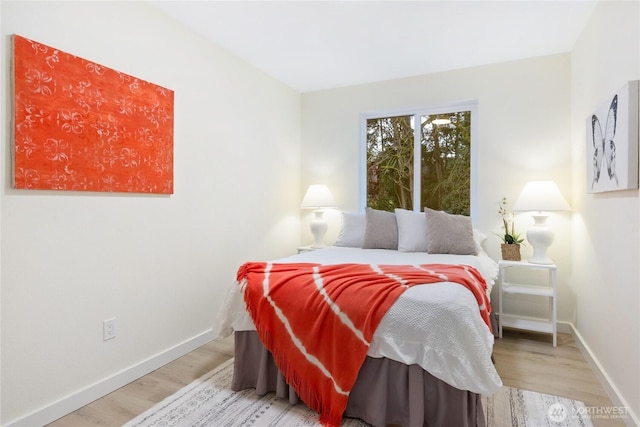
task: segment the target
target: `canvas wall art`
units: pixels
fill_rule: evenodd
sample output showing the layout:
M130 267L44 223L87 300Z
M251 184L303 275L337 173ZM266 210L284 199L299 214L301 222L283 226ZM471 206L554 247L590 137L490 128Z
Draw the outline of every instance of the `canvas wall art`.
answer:
M594 193L631 189L638 189L638 172L639 116L640 89L638 81L631 81L613 95L599 108L587 118L587 192Z
M14 109L12 133L13 151L13 181L15 189L151 193L173 194L173 153L174 95L173 91L18 35L13 35L13 105Z

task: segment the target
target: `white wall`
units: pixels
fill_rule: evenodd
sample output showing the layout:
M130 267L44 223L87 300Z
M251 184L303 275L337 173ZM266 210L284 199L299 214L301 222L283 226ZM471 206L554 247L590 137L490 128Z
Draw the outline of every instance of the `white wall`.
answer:
M570 57L566 54L524 60L352 87L302 94L303 113L302 180L303 186L317 181L329 184L341 211L354 211L358 209L359 150L358 123L360 113L422 106L435 107L470 100L478 100L477 178L479 205L475 207L476 226L490 237L484 246L495 259L499 259L499 234L501 227L498 204L502 196L507 196L513 203L526 182L533 179L554 179L569 202L571 189L570 100ZM559 319L572 320L575 298L567 284L571 273L569 214L551 216L550 222L556 229L556 240L549 250L550 255L559 265ZM535 315L545 314L547 304L539 299L530 299L521 304L515 301L506 301L506 310ZM339 216L334 213L327 242L335 238L340 227ZM517 217L520 232L534 222L528 215ZM311 238L303 222L303 240ZM522 252L525 259L532 251L528 245Z
M45 418L56 413L55 402L98 384L117 385L109 379L183 343L197 343L206 339L229 284L233 283L238 265L250 259L269 259L291 254L299 244L300 160L300 95L173 22L144 2L1 2L2 94L9 94L10 35L15 33L175 90L175 194L168 196L14 190L10 188L10 99L3 95L1 123L2 135L1 252L2 426L34 413ZM117 319L117 339L102 341L102 320L112 317Z
M635 423L640 423L640 274L638 269L640 257L640 207L638 190L631 190L587 195L586 159L586 119L596 109L629 81L640 79L640 2L599 2L592 17L572 52L572 107L571 124L572 128L574 221L573 226L573 275L571 286L577 296L576 313L576 326L596 361L625 405L629 406L635 414Z

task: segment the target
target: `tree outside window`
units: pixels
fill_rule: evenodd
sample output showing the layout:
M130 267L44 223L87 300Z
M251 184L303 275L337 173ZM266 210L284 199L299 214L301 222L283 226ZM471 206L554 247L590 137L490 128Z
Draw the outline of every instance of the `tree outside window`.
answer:
M407 115L369 118L366 123L367 206L377 209L392 211L395 207L413 210L417 200L419 204L417 211L426 207L451 213L470 215L471 157L471 111L456 111L452 112L433 114L415 113ZM420 124L418 133L415 128L416 121Z

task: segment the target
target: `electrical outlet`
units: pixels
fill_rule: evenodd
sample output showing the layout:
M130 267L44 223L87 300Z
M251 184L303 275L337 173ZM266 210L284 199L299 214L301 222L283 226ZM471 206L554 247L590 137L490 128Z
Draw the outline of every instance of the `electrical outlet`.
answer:
M115 327L116 327L115 322L116 318L110 318L112 319L107 319L103 321L103 340L106 341L115 338L116 334L114 333L116 332Z

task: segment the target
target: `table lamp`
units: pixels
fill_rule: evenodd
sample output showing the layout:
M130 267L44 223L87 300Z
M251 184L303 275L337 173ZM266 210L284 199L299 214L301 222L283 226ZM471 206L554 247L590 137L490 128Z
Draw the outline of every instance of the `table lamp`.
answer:
M528 229L526 233L527 239L533 248L533 254L528 260L528 262L538 264L553 264L553 262L547 255L547 249L552 243L554 239L554 234L552 229L546 223L549 211L568 211L571 209L569 205L554 182L549 180L544 181L532 181L527 183L513 206L513 211L531 211L534 219L534 225Z
M310 247L316 249L325 247L323 240L328 227L327 223L323 217L324 209L329 208L334 208L336 205L334 198L326 185L313 184L309 186L301 204L301 209L314 209L314 217L310 225L311 231L314 237L314 242Z

